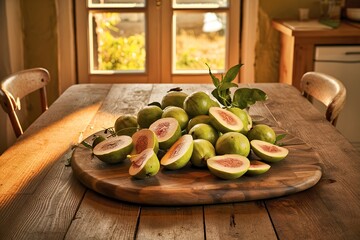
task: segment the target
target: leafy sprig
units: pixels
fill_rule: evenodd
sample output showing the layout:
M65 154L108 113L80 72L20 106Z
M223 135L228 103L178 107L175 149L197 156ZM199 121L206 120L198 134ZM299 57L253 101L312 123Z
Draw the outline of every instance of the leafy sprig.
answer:
M238 88L234 94L232 98L231 94L231 88L236 87L237 89L238 85L233 82L237 75L240 69L243 64L238 64L232 67L226 72L225 76L221 73L221 81L211 72L210 65L206 64L209 70L209 74L215 87L215 88L211 93L219 102L221 104L226 107L237 107L242 109L247 108L254 104L257 101L266 101L267 97L266 93L259 89L255 88Z

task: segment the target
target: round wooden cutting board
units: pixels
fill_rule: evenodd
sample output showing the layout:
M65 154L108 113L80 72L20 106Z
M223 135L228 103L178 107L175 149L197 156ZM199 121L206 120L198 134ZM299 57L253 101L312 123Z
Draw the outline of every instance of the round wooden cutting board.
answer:
M143 180L139 180L131 177L128 172L130 162L127 158L123 163L115 165L109 165L97 159L92 153L92 149L81 145L74 150L71 165L74 173L79 180L89 188L99 193L112 198L134 203L154 205L191 205L236 202L272 198L290 194L305 190L315 185L320 179L322 174L318 155L315 151L299 139L288 134L282 141L283 146L289 149L289 155L283 160L277 163L270 163L271 167L268 172L257 176L243 176L235 180L223 180L214 176L206 169L193 168L190 163L185 167L179 170L173 171L161 168L157 175ZM89 136L85 141L91 144L93 136ZM282 133L280 129L275 129L278 135ZM96 134L106 135L103 131ZM251 154L250 159L257 158Z

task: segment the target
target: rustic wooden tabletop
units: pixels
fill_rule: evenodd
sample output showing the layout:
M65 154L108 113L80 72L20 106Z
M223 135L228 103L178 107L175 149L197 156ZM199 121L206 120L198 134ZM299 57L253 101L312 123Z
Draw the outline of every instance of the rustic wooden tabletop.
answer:
M199 90L211 92L212 85L118 84L85 84L72 86L18 139L16 143L0 156L0 239L249 239L360 239L360 173L360 157L353 146L291 85L272 83L269 84L246 84L239 87L255 87L264 90L269 98L266 102L258 103L250 108L250 115L261 116L275 124L277 129L281 129L304 142L315 155L322 172L321 179L314 186L302 191L272 198L212 204L202 204L182 206L171 206L139 204L110 198L84 186L67 163L71 147L92 134L113 125L117 117L123 114L136 114L140 108L153 101L159 101L169 88L180 86L184 92L190 93Z

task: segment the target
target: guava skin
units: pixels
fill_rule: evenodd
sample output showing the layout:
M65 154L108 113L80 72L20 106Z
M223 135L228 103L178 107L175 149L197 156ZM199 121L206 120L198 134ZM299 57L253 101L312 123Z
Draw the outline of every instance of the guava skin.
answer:
M210 100L212 100L211 105L211 107L220 107L220 104L216 101L212 99Z
M163 111L161 108L155 105L149 105L151 106L146 106L141 109L140 110L137 115L137 121L140 128L149 128L150 125L154 122L162 117Z
M129 115L123 115L119 117L118 117L116 121L115 120L114 128L117 135L123 135L132 136L137 130L138 126L137 119L135 116Z
M199 115L207 115L209 111L209 109L212 105L213 104L212 100L209 95L204 92L199 91L191 94L184 100L183 108L187 113L190 118L192 118Z
M229 132L220 136L217 141L215 145L215 147L217 155L228 154L239 154L239 155L247 157L249 155L250 151L250 145L249 141L246 137L246 136L240 133L236 132Z
M173 106L167 106L163 111L162 118L171 117L175 118L179 123L180 127L182 130L186 128L189 120L189 118L185 110L179 107Z
M185 98L189 95L183 92L173 91L172 91L168 93L162 98L161 105L162 109L164 109L169 106L174 106L178 107L183 108L183 105Z
M233 107L226 109L233 113L240 118L240 119L243 123L244 127L241 133L246 134L252 127L252 120L249 114L244 110L236 107Z
M274 130L269 126L264 124L259 124L254 126L253 127L253 128L249 130L249 131L247 134L249 141L254 140L259 140L268 142L272 144L274 144L276 141L276 134Z
M193 136L194 139L203 139L207 140L213 145L215 145L218 138L219 138L219 134L216 129L211 126L211 125L203 123L198 123L200 124L197 124L190 129L189 134Z
M285 159L289 152L288 149L269 143L265 141L257 140L253 140L249 143L251 144L251 148L255 154L257 156L263 160L267 162L277 162L282 160Z
M187 126L187 131L189 132L191 128L197 124L201 123L210 124L210 117L207 115L197 115L199 116L195 116L195 117L190 119Z
M201 168L206 167L207 165L206 161L210 158L216 156L215 149L212 144L208 141L203 139L195 139L194 142L193 152L190 160L193 166Z

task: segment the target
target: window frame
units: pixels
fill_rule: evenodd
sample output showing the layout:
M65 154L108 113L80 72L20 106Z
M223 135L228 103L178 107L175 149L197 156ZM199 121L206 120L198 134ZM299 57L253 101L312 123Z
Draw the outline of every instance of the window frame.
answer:
M147 51L145 73L118 73L108 74L90 73L89 46L89 33L87 0L75 0L76 26L77 64L78 83L83 83L211 83L208 73L172 73L172 19L174 11L202 11L223 12L225 8L214 8L194 9L182 8L172 9L172 1L168 0L161 1L161 6L158 6L160 0L154 1L147 1L144 7L136 8L132 11L141 11L142 8L145 13L145 31L152 34L146 34L146 47ZM240 62L240 33L241 5L239 0L229 0L229 6L226 8L228 16L227 27L227 33L231 35L226 37L228 42L227 57L225 64L225 69L237 64ZM149 55L153 59L160 59L159 63L150 60ZM113 10L110 8L102 8L102 10ZM170 21L162 21L162 19L170 19ZM169 49L169 51L163 51L163 49ZM160 37L161 41L157 41ZM239 79L234 80L239 82Z

